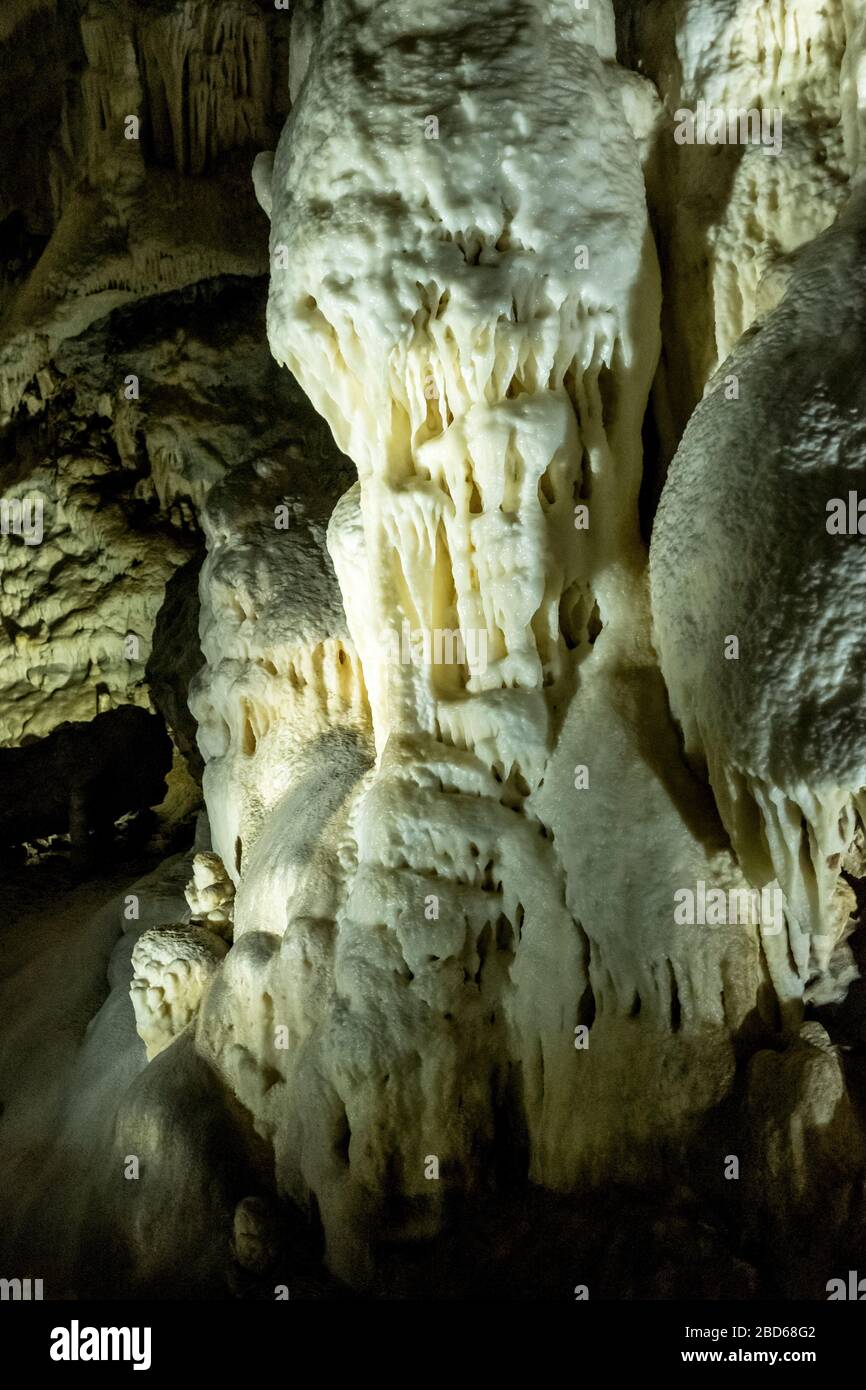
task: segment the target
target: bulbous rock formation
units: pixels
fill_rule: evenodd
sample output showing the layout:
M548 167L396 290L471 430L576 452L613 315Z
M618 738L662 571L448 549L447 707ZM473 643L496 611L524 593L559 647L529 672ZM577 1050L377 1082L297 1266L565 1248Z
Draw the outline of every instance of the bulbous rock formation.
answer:
M819 998L842 997L855 972L842 939L855 902L841 875L863 872L863 824L866 813L866 641L860 621L866 594L866 561L848 522L849 496L862 474L866 393L859 368L864 348L864 193L860 188L836 224L799 255L783 303L740 344L715 377L686 431L661 500L652 541L653 606L661 666L689 754L705 761L716 800L743 868L757 887L777 879L786 897L788 941L774 940L768 962L781 1000L800 1000L806 987ZM731 383L743 382L742 394L731 395ZM844 529L838 523L838 508L844 504Z
M643 415L658 352L659 283L641 174L651 99L615 64L612 8L490 0L468 34L459 14L386 2L358 15L332 0L312 25L308 66L275 157L257 161L256 191L272 222L268 334L274 356L292 369L359 470L329 521L328 545L341 592L325 589L302 507L280 546L266 484L257 490L255 523L221 497L209 507L211 553L203 577L205 669L195 699L215 843L237 883L234 946L201 1011L197 1046L230 1083L274 1149L279 1188L321 1211L332 1267L355 1282L369 1276L373 1235L433 1232L456 1195L490 1183L503 1145L537 1182L565 1189L616 1166L627 1177L729 1091L735 1066L731 1037L756 1009L761 981L756 933L732 927L701 937L674 924L674 890L684 882L745 886L717 825L678 761L650 643L644 552L637 521ZM297 607L273 637L271 585L299 595ZM603 887L597 869L615 843L618 860ZM666 754L674 773L664 781L656 769ZM602 120L605 144L586 136Z
M130 990L139 1035L146 1044L149 1061L173 1041L196 1017L205 988L228 947L217 934L199 926L157 928L141 933L132 952L133 979Z

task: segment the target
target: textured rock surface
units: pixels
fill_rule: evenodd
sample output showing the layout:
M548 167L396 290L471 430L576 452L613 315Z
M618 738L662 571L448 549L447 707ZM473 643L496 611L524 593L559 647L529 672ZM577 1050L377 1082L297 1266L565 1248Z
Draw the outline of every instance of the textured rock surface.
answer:
M707 761L711 785L741 862L758 885L777 877L787 897L791 950L779 952L777 988L784 997L826 971L854 903L850 892L837 904L837 888L852 851L863 818L866 642L860 619L866 592L866 567L857 537L831 530L828 504L847 497L862 475L866 402L859 366L863 350L863 194L856 194L840 221L801 255L782 304L735 351L693 416L671 470L653 533L653 602L662 668L689 753ZM741 399L731 399L724 383L731 372L747 386ZM738 641L738 655L732 658L729 637ZM778 537L779 545L767 548L766 535Z
M492 1183L501 1148L538 1183L566 1189L611 1170L631 1179L730 1090L736 1064L731 1038L757 1010L761 982L757 934L731 930L703 936L676 928L671 909L677 884L702 879L736 888L744 884L711 812L679 763L650 647L644 552L639 539L640 427L657 355L658 275L647 223L633 84L613 63L613 10L492 5L468 52L460 12L447 19L385 3L351 25L339 3L325 6L304 82L274 159L257 164L257 191L272 220L268 336L276 358L289 364L358 466L359 482L338 503L328 532L349 634L312 587L320 568L301 528L286 573L277 572L268 485L239 502L224 486L208 502L203 696L195 699L215 843L238 881L234 948L201 1013L197 1037L274 1147L278 1186L322 1213L331 1265L352 1281L372 1277L373 1224L392 1237L435 1232L455 1199ZM345 760L347 711L328 705L332 735L310 743L303 764L285 754L301 703L271 693L275 657L268 600L278 576L318 625L302 642L325 642L321 663L303 676L305 697L339 685L326 640L339 639L346 693L367 690L377 762ZM466 654L410 661L400 646L405 628L429 637L458 634ZM603 148L580 136L600 111L606 124ZM613 841L618 861L602 881L595 866ZM461 76L445 97L435 75L456 66ZM303 802L326 777L332 791L307 812ZM634 827L651 805L652 844ZM438 136L425 138L426 112L437 110Z
M618 6L621 44L628 61L656 82L665 107L649 163L648 192L657 228L665 289L662 322L665 352L656 388L656 408L664 456L668 459L710 376L751 323L778 301L797 250L830 225L846 198L853 159L840 120L843 99L840 73L853 29L855 8L837 0L735 0L627 0ZM678 143L675 137L678 111L696 112L699 101L711 112L767 112L764 143Z
M7 506L44 496L44 536L0 535L0 757L28 758L65 721L159 710L175 747L160 833L127 876L70 887L55 846L11 886L9 979L0 992L13 1046L0 1061L0 1157L28 1198L0 1203L7 1259L42 1257L58 1291L271 1298L278 1279L303 1298L340 1294L332 1275L382 1296L572 1297L576 1277L609 1298L817 1296L863 1245L863 1012L858 983L864 831L862 586L857 535L830 534L826 506L863 476L862 195L864 20L855 0L530 0L296 1L291 15L264 0L17 0L0 15L0 89L0 141L0 477ZM679 142L681 116L696 106L780 114L779 147ZM191 852L156 863L197 801L199 776L208 810Z
M211 852L203 852L196 855L193 864L193 876L185 890L185 895L189 908L191 922L202 925L229 941L233 935L234 887L219 856Z
M227 949L225 942L213 932L198 926L177 927L170 926L144 932L138 939L132 953L133 978L130 990L139 1035L145 1043L149 1061L171 1043L196 1017L205 991Z
M279 84L274 89L268 16L248 0L228 0L215 11L202 0L173 5L129 6L117 0L62 6L52 1L12 15L6 40L10 86L24 86L46 128L42 167L35 172L12 161L4 200L17 214L22 238L36 238L41 254L26 278L11 282L0 328L0 408L12 413L30 379L58 347L117 306L148 294L176 289L219 274L256 274L264 270L252 201L244 193L245 161L231 162L231 152L264 142L283 101ZM25 84L46 36L52 63L42 65L35 86Z
M254 300L267 259L248 171L251 155L277 131L286 108L287 18L246 0L131 6L116 0L6 6L0 40L4 158L0 184L0 411L5 427L0 444L4 499L44 498L44 540L32 547L1 536L0 744L12 744L119 703L151 704L145 666L168 579L196 549L196 510L226 462L256 446L243 386L225 387L225 352L258 351L261 338L233 305L223 277L236 275ZM179 665L199 659L187 648ZM253 391L265 385L255 370Z

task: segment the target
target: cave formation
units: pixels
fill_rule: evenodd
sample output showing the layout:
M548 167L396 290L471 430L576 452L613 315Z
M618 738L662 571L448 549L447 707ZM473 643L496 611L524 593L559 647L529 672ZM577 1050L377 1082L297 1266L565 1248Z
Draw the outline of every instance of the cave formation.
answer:
M866 865L866 524L857 493L866 465L864 154L866 23L859 0L298 0L290 10L266 0L8 0L0 17L0 646L0 848L2 1265L6 1275L38 1269L54 1297L254 1298L449 1297L654 1299L817 1298L855 1263L866 1232L866 1000L861 981Z

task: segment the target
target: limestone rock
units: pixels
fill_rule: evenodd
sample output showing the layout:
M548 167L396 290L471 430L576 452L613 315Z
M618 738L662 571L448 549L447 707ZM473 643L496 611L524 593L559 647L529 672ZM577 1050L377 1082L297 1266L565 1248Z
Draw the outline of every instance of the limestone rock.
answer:
M136 942L132 955L134 974L130 990L139 1035L145 1043L149 1061L168 1046L196 1017L205 990L227 950L226 943L215 933L199 926L179 927L157 928L143 932Z
M54 1295L269 1298L342 1294L336 1279L380 1297L572 1297L577 1278L598 1298L817 1296L863 1252L866 1130L861 1113L866 816L859 483L863 468L864 22L860 0L297 0L290 11L267 0L6 0L0 20L0 764L10 770L2 833L88 823L91 782L102 818L147 800L172 763L157 829L135 864L104 846L72 888L64 864L34 862L0 883L10 1047L0 1057L3 1104L3 1270L50 1260Z
M204 926L225 939L230 939L232 933L234 886L219 856L211 852L201 852L195 855L193 862L193 877L184 892L189 906L191 923Z
M829 971L845 986L852 976L839 963L852 902L836 888L864 816L866 651L858 617L866 594L866 561L847 521L850 493L866 462L863 420L866 399L857 365L863 352L866 287L862 265L864 198L860 188L837 223L801 254L784 299L765 322L742 340L689 423L662 497L652 540L653 611L662 669L689 754L704 763L720 810L746 874L757 887L777 879L785 895L789 946L772 953L771 969L782 998L797 997ZM727 388L732 376L745 384L741 399ZM765 547L768 534L779 539L769 558ZM840 528L837 512L844 505L846 521Z
M678 764L649 640L645 553L638 532L641 422L658 352L659 283L642 182L654 104L615 67L612 7L490 5L469 52L456 17L427 26L411 8L391 1L353 18L334 0L310 26L307 68L275 155L256 163L257 197L272 219L268 336L274 356L294 372L358 468L358 482L338 500L326 536L339 590L323 553L320 515L306 498L288 497L289 535L275 531L281 472L236 473L211 493L204 513L209 552L202 576L202 671L193 694L214 843L237 885L234 945L198 1021L197 1040L273 1144L279 1190L321 1211L331 1267L356 1283L372 1278L377 1240L435 1234L451 1196L492 1183L491 1154L504 1131L521 1134L512 1161L536 1182L565 1189L615 1169L632 1177L673 1133L688 1136L698 1114L722 1101L735 1079L730 1037L756 1009L761 974L756 929L689 936L673 920L675 890L692 878L737 887L744 883L700 790L680 769L659 785L649 744ZM620 855L616 887L595 877L613 842ZM658 837L653 850L634 827L650 803ZM588 762L594 794L578 789L575 767ZM459 72L444 101L438 74ZM584 137L601 120L605 146Z

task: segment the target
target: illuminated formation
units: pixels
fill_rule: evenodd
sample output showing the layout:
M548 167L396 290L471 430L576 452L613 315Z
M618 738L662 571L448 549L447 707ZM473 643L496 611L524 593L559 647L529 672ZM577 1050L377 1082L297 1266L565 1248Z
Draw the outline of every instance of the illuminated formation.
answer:
M2 824L12 911L0 1005L12 1045L0 1054L0 1271L37 1270L51 1296L329 1298L341 1281L374 1297L514 1296L819 1298L863 1257L866 1133L860 1096L866 1022L861 921L866 863L866 390L864 384L866 20L862 0L299 0L161 0L158 6L19 0L0 8L0 84L26 103L27 123L0 101L0 503L0 758L8 773Z
M755 1008L760 980L757 930L676 926L673 893L683 882L744 886L721 831L680 762L650 641L645 550L638 531L641 426L658 353L659 277L647 217L641 159L655 110L649 87L616 67L611 7L498 2L473 19L473 38L439 7L384 3L359 16L341 3L326 4L297 101L275 156L257 161L256 190L271 219L271 351L293 371L358 467L358 482L336 506L327 535L348 624L336 609L303 507L277 562L260 493L258 542L234 512L210 510L211 554L203 583L205 672L196 699L215 847L238 882L234 946L201 1014L197 1045L234 1089L274 1149L279 1188L322 1213L333 1268L363 1280L372 1236L434 1232L450 1197L492 1182L497 1148L514 1144L534 1181L563 1189L611 1170L636 1177L661 1146L725 1096L735 1068L731 1037ZM402 660L405 628L418 635L459 634L438 664Z

